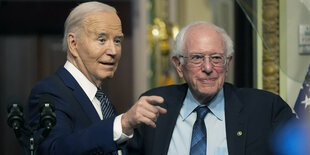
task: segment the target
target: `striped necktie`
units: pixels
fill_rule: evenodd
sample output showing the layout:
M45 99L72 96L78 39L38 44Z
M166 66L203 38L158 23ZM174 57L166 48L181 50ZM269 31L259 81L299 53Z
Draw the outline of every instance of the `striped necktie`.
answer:
M206 139L207 136L205 123L204 122L204 118L208 112L209 111L207 106L201 106L203 107L198 107L194 110L197 112L197 118L194 124L192 133L191 146L190 151L190 155L206 155L207 140Z
M103 119L103 120L109 118L113 116L116 116L117 114L115 107L111 104L107 97L102 90L98 89L96 94L95 96L100 102L101 108Z

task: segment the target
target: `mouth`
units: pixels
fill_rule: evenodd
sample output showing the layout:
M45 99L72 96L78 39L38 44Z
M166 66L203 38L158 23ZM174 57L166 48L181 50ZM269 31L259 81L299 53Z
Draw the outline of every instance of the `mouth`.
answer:
M99 62L100 64L110 66L114 66L116 64L113 62Z
M212 77L210 77L208 78L201 78L198 80L207 81L215 81L219 78L215 77L210 78Z
M218 79L216 78L209 78L207 79L201 79L199 80L203 83L213 83Z

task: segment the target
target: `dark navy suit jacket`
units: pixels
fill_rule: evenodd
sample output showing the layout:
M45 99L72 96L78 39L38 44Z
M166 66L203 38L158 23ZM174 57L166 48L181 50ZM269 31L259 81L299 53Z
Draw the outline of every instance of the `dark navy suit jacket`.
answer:
M272 154L269 147L269 138L272 131L282 123L290 119L295 117L290 108L279 96L262 90L242 88L237 88L231 84L225 83L224 86L225 110L226 129L227 143L229 155L263 155ZM140 126L135 132L134 138L129 141L128 152L131 154L162 155L167 154L175 124L187 92L188 87L187 83L182 85L175 85L157 88L151 90L141 95L156 95L164 97L164 103L159 105L167 109L167 113L158 117L157 123L157 127L153 128L145 125Z
M39 147L37 153L46 155L51 154L59 155L63 154L67 155L72 154L76 155L85 154L108 154L121 148L117 143L113 141L113 124L115 117L105 120L101 120L91 102L85 93L70 73L62 66L55 74L39 82L32 90L29 97L27 121L32 124L37 124L39 121L39 114L40 114L38 105L41 94L49 94L53 96L57 123L52 129L49 135Z

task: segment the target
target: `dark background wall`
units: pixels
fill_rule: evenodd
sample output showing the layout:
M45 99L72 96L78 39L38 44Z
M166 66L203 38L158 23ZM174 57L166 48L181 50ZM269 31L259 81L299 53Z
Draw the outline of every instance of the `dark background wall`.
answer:
M235 2L235 42L234 46L235 50L234 58L235 56L234 64L235 62L234 69L234 84L239 87L247 87L252 88L253 86L253 70L254 66L253 55L253 29L249 20L249 19L245 16L250 14L248 12L244 12L245 6L249 6L254 9L252 0L246 0L241 2L243 2L244 3L239 3ZM244 4L241 7L240 4Z
M0 2L0 95L0 154L7 155L19 154L23 152L19 146L12 129L8 127L6 123L7 115L7 105L13 100L17 100L24 106L27 102L27 98L31 89L35 83L53 73L61 66L65 63L66 57L66 53L61 51L61 45L63 34L63 28L64 22L70 11L76 6L83 1L73 1L68 0L64 1L54 0L45 1L33 0L22 1L2 0ZM113 104L115 104L119 112L123 112L127 110L133 102L133 98L132 51L132 22L130 17L132 14L132 2L129 0L102 0L102 2L112 5L117 9L123 25L123 31L125 35L125 39L122 49L122 58L114 79L105 81L104 88L108 93L108 95Z

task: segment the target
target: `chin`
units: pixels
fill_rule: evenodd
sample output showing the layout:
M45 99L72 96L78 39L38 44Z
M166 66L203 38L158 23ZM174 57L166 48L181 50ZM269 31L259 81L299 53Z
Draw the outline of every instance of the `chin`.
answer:
M218 91L218 87L214 86L211 86L207 87L202 87L199 89L199 93L200 92L203 94L216 94Z
M110 79L114 77L114 74L103 74L105 75L101 75L100 78L103 79Z
M114 77L114 73L111 73L104 76L108 79L110 79Z
M101 73L102 76L101 77L109 78L113 78L115 73L115 70L106 70L101 72L102 74Z

